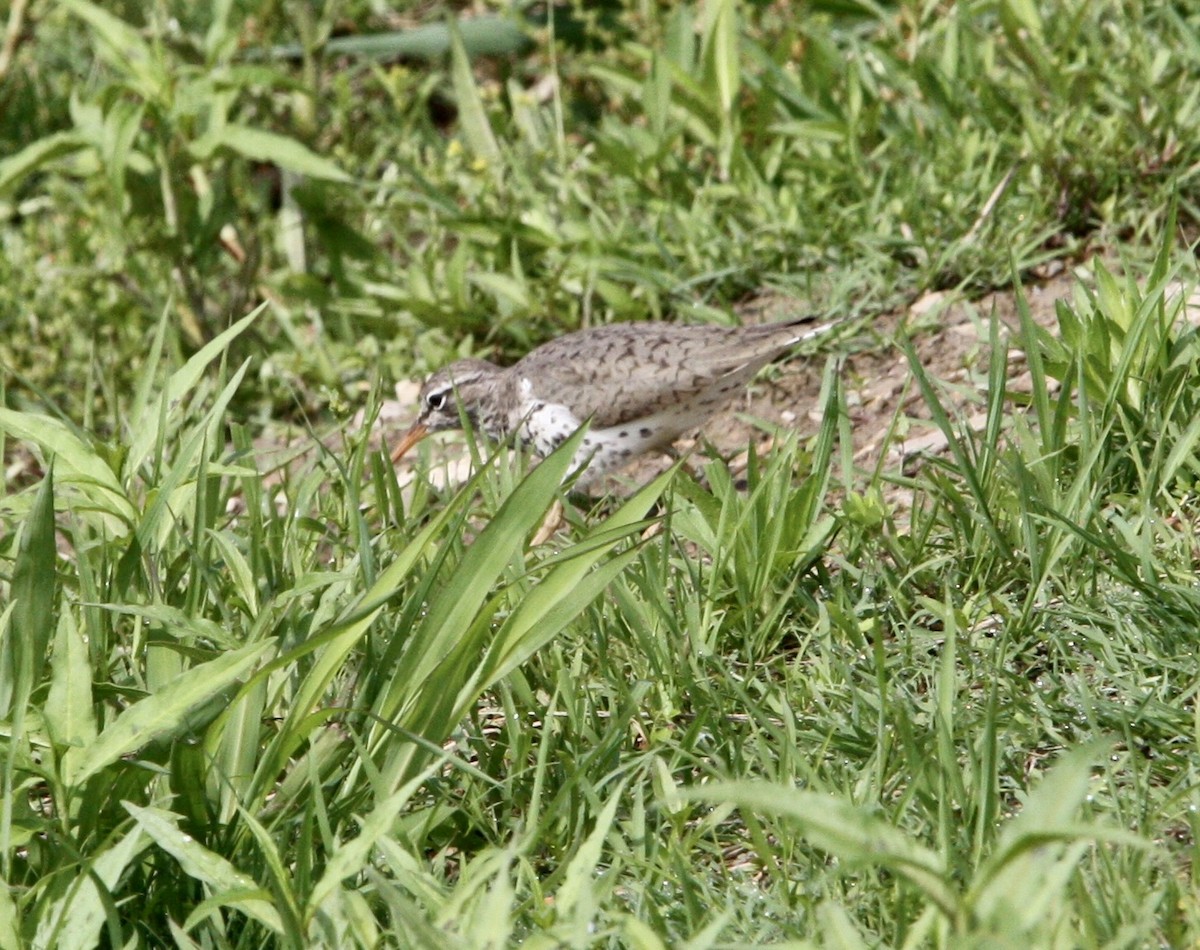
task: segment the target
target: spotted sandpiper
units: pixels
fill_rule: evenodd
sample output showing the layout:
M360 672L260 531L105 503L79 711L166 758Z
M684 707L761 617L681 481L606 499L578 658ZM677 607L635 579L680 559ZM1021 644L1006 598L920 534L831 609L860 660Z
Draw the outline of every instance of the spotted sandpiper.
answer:
M757 371L796 344L826 332L833 324L815 326L809 316L762 325L740 327L688 326L654 322L618 324L575 332L543 344L506 369L476 358L456 361L431 375L421 389L418 419L390 455L394 463L430 432L460 427L463 420L497 441L512 435L541 457L551 452L588 419L591 423L574 465L586 467L577 485L582 488L643 453L667 447L684 432L698 426L731 401Z

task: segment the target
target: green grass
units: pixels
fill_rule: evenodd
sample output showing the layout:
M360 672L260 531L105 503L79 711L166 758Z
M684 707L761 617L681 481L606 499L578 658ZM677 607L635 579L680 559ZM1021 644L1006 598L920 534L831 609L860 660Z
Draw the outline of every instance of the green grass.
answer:
M7 473L0 513L0 946L748 946L1185 946L1200 940L1195 841L1200 740L1195 537L1200 343L1175 288L1195 279L1198 21L1182 7L1117 3L809 4L796 16L782 7L590 5L518 34L495 20L376 38L404 62L369 59L355 35L324 45L337 26L382 33L367 4L312 8L251 2L192 8L32 4L12 69L0 79L0 436ZM766 289L859 322L932 288L983 291L1101 250L1121 259L1060 304L1057 336L1023 318L1015 340L996 325L975 429L910 350L913 384L950 449L905 471L856 467L837 360L826 368L817 434L783 434L737 488L723 463L669 473L626 500L568 507L569 527L544 546L530 543L571 459L571 444L530 472L489 464L459 491L401 490L384 456L351 431L345 446L269 472L252 440L283 417L326 430L363 401L373 419L383 382L485 347L510 356L563 329L617 319L729 320L731 306ZM1007 349L1025 352L1031 392L1008 391Z

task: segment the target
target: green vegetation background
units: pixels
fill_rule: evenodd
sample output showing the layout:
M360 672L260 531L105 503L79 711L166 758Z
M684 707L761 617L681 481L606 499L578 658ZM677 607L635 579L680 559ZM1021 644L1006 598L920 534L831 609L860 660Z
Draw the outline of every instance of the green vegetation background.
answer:
M389 11L382 5L218 1L213 5L17 0L0 49L0 426L7 476L0 512L0 946L724 946L802 940L818 946L1180 946L1200 939L1195 882L1200 601L1195 582L1196 338L1185 311L1200 197L1200 16L1185 3L1094 2L572 4ZM718 462L701 485L682 472L582 514L549 546L528 544L567 469L569 450L523 476L491 466L457 494L401 493L385 461L354 434L343 452L265 471L252 439L284 418L326 429L363 403L376 412L381 386L482 348L511 356L562 330L620 319L728 320L733 305L767 291L863 323L929 289L984 290L1097 254L1107 258L1060 308L1057 339L1021 316L1033 395L1008 399L1004 347L997 328L980 431L961 425L915 358L912 379L951 448L917 473L855 469L836 367L825 374L825 422L812 440L784 437L739 491Z

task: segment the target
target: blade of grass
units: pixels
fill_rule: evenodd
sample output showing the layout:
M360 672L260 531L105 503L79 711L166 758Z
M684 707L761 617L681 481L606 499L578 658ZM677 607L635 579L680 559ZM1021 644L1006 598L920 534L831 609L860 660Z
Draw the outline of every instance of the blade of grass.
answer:
M154 739L184 727L189 713L236 686L258 662L275 649L274 642L252 644L193 667L176 678L170 687L137 702L125 710L87 747L69 749L62 759L62 771L65 784L79 786L121 757L135 752Z
M202 845L178 827L181 816L160 808L139 806L127 801L122 805L142 830L157 846L176 860L185 874L203 884L214 892L208 903L214 903L218 906L225 905L225 899L231 896L237 901L225 906L233 906L262 923L275 933L282 933L282 921L269 900L245 896L256 891L266 893L252 877L240 871L226 859ZM194 920L184 927L190 930Z

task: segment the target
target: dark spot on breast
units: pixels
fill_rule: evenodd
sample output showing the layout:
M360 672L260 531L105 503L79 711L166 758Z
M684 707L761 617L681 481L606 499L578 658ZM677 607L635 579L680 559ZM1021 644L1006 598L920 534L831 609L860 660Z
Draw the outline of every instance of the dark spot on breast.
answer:
M618 437L623 439L628 438L629 434L627 430L622 430L618 433Z
M652 437L653 433L651 428L647 427L642 427L639 431L640 437L644 439L648 439Z

